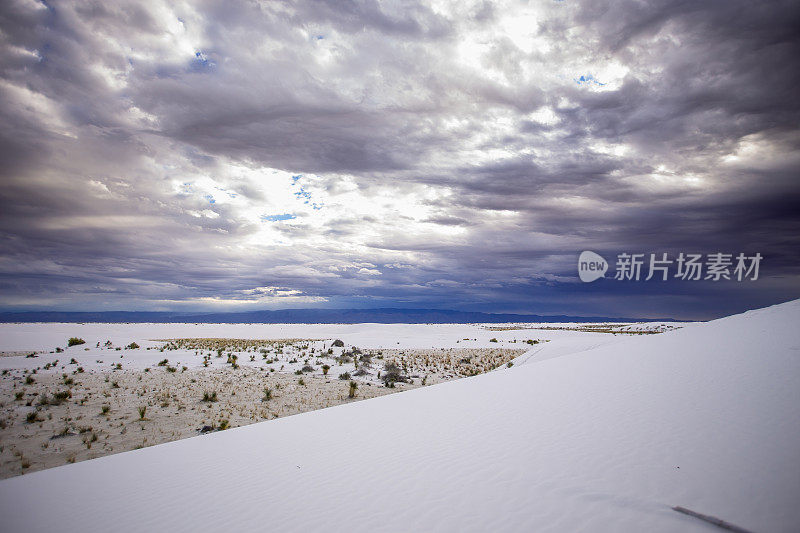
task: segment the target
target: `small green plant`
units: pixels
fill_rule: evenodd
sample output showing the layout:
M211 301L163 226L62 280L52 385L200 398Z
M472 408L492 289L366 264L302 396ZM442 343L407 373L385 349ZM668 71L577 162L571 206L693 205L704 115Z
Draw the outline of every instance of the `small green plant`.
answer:
M37 412L35 411L30 411L26 416L26 423L34 423L38 421L39 421Z
M324 375L327 375L329 370L331 369L330 365L325 364L321 367Z
M267 402L271 400L273 397L273 392L271 388L265 388L264 391L265 393L262 399L263 402Z
M81 338L73 337L72 337L68 339L68 347L71 347L77 345L85 344L85 340Z
M159 362L158 362L157 366L167 366L168 364L168 359L165 358Z
M349 372L344 372L339 375L338 379L343 380L350 380L351 378L351 376Z
M217 402L218 400L217 392L216 391L210 392L206 391L203 396L202 401L207 402Z
M513 362L508 362L506 366L508 367L506 368L511 368L514 364Z
M138 406L139 419L141 420L145 420L145 416L147 408L147 406L140 406L139 408Z
M28 375L25 380L25 384L30 385L35 383L35 379L30 375Z
M350 398L354 398L358 387L358 384L354 381L350 381L349 386L349 392L348 397Z
M24 395L24 391L19 391L15 393L15 400L18 401L22 400Z
M124 348L128 349L137 349L141 347L135 342L133 342L131 343Z
M221 431L225 430L229 428L229 421L226 419L221 419L219 423L219 425L218 429Z
M168 366L166 368L167 372L171 373L175 373L177 371L176 367Z
M105 404L101 406L101 414L105 415L109 414L110 410L110 405L106 404Z
M72 397L72 393L69 389L64 391L60 391L53 394L53 405L57 405L63 402Z
M303 379L301 377L298 381L298 385L305 386L305 383Z
M495 338L493 338L488 341L490 342L496 343L499 341Z

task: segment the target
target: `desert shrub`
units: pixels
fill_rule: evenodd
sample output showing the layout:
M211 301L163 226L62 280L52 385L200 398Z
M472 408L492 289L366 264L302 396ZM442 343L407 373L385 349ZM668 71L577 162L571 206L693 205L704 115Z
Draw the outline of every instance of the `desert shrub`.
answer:
M167 372L174 373L177 371L176 367L168 366L166 368Z
M262 397L262 401L265 402L270 401L273 397L273 392L271 388L265 388L264 391L264 396Z
M348 397L350 398L354 398L358 385L355 381L350 381L349 386L349 392Z
M327 374L330 368L330 365L325 364L321 367L324 375L328 375Z
M139 408L138 406L139 419L144 421L147 408L147 406L141 406Z
M30 375L28 375L25 380L25 384L30 385L35 383L35 379Z
M101 414L106 415L110 412L110 405L105 404L101 406Z
M349 372L344 372L339 375L339 379L342 380L350 380L351 378L351 376Z
M301 377L298 381L298 385L304 386L306 385L303 379Z
M128 349L137 349L141 347L135 342L133 342L131 343L124 348Z
M72 337L68 339L68 347L71 347L77 345L85 344L85 340L81 338L73 337Z
M493 338L488 341L490 342L496 343L499 341L495 338Z
M72 393L69 389L64 391L60 391L53 394L53 405L57 405L63 402L72 397Z
M335 347L344 347L344 343L342 340L338 339L337 339L333 341L332 346Z
M207 402L217 402L218 400L217 392L216 391L210 392L206 391L203 396L202 401Z
M312 372L316 369L312 366L310 365L306 365L302 368L302 372Z
M23 399L24 393L23 391L19 391L15 393L15 400L17 400L18 401Z
M508 362L506 366L508 367L506 368L510 368L512 367L514 363L512 362Z
M359 376L368 375L370 374L365 367L361 367L352 374L355 376Z
M157 366L167 366L168 364L168 359L165 358L159 362L158 362Z
M221 419L219 423L219 425L218 429L221 431L225 430L229 428L229 421L226 419Z
M392 361L385 363L384 367L384 371L383 375L381 379L383 380L385 385L393 387L396 382L408 382L409 380L408 376L403 375L399 367Z
M38 421L39 421L37 412L35 411L30 411L26 416L26 423L34 423Z

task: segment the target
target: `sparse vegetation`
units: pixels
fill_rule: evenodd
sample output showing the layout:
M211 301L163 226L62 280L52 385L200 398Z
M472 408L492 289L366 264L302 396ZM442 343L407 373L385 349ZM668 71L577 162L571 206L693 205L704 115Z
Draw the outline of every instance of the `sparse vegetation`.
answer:
M84 339L76 337L72 337L68 339L68 347L72 347L72 346L85 344L86 341Z
M350 398L354 398L357 390L358 386L357 382L353 381L349 381L349 390L348 397Z

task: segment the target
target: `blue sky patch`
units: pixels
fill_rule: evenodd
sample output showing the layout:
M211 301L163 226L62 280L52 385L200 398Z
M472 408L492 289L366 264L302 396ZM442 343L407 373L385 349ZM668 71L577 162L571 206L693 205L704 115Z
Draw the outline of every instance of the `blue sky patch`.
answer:
M260 217L262 221L272 221L270 222L288 220L297 218L295 214L277 214L275 215L263 215Z
M582 75L578 78L574 80L580 85L592 85L603 86L606 84L600 82L596 79L595 79L593 75L589 74L590 75Z

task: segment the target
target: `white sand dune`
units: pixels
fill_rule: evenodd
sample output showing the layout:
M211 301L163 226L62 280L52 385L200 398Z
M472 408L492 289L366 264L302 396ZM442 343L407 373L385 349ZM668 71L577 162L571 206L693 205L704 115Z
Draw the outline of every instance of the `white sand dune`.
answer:
M757 532L800 531L800 300L663 334L622 338L568 355L535 346L525 363L484 375L42 471L0 482L0 513L3 531L454 531L719 531L716 527L670 509L677 504Z

